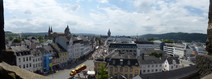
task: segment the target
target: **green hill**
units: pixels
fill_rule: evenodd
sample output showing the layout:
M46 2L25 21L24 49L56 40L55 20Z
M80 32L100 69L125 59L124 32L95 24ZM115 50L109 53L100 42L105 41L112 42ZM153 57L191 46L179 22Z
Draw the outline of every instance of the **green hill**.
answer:
M151 34L141 35L142 38L150 38L159 39L163 39L166 40L164 39L173 40L181 40L189 42L193 41L198 42L205 42L207 38L207 34L197 33L184 33L178 32L180 33L172 33L158 34Z

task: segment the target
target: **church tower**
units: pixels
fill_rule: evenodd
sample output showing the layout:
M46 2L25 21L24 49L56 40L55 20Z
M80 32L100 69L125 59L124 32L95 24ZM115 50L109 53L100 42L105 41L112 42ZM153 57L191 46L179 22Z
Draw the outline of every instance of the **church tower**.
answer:
M49 37L51 33L51 29L49 25L48 35Z
M108 33L108 37L112 36L111 35L110 29L109 28L107 35Z
M71 35L68 24L64 32L66 36L67 36Z

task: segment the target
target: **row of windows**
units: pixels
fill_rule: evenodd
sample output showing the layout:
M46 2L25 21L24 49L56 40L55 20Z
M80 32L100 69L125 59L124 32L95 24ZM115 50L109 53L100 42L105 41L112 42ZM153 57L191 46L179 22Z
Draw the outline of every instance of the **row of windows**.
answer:
M38 64L33 64L33 68L41 67L42 65L42 63L36 63Z
M115 72L124 72L122 71L127 72L128 72L128 67L120 67L118 70L118 67L115 67ZM129 68L129 72L133 72L133 68ZM110 72L113 72L113 67L110 67ZM138 73L138 70L135 70L136 73Z
M146 67L150 68L150 66L153 67L162 67L161 63L160 65L155 64L157 65L149 65Z
M126 52L124 51L129 52L136 52L136 50L122 50L122 52Z
M30 62L29 64L23 64L23 66L21 65L18 66L21 68L28 68L32 66ZM42 66L42 63L36 63L38 64L33 64L33 68L40 67Z
M41 58L35 58L37 59L33 59L33 62L41 61L43 59Z
M159 72L157 71L161 72L163 70L161 69L153 69L151 70L143 70L143 73L150 72Z
M27 58L23 57L23 62L27 61L31 61L31 57L25 57ZM19 62L21 62L21 58L18 58Z
M23 64L23 66L21 65L18 66L21 68L27 68L31 67L31 63L27 64Z
M174 67L178 68L178 65L177 65ZM173 69L173 67L175 66L171 66L171 69ZM167 65L164 66L167 67Z
M110 76L117 77L119 77L119 79L123 79L123 76L127 78L128 79L132 79L132 77L133 79L133 74L128 74L130 75L126 74L120 74L122 75L113 74L115 75L111 74L110 75ZM137 76L139 74L135 74L134 76Z

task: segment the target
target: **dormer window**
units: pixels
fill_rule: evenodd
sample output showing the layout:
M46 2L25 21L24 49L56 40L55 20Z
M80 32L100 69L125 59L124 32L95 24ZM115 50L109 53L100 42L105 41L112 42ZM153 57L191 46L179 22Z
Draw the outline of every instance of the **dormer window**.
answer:
M128 65L130 65L130 60L128 60Z
M115 60L113 60L113 64L115 64Z
M123 65L123 59L120 59L120 65Z

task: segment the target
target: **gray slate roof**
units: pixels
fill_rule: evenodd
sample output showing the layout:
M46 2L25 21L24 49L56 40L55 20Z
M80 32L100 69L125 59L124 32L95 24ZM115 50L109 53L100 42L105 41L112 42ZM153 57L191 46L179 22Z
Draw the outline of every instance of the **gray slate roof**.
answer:
M176 57L167 57L167 60L169 64L173 64L173 59L178 65L180 63L179 59Z
M140 75L142 79L179 79L190 75L198 72L196 68L196 66L191 66L187 67L175 70L164 72L155 73L149 74L144 74Z
M137 57L138 61L140 65L140 66L146 64L161 64L165 62L165 58L157 58L153 56L144 56L144 60L143 61L142 56L138 56L140 57Z

